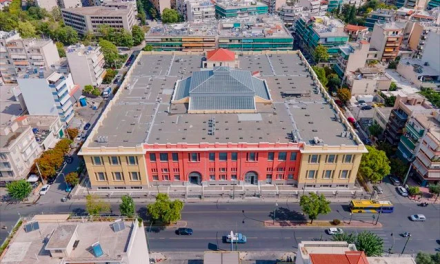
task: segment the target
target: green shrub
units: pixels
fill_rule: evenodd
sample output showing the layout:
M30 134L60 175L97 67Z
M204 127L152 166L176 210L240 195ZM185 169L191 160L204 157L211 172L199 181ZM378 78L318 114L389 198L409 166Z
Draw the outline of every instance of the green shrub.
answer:
M333 219L332 224L334 225L338 225L342 222L338 219Z

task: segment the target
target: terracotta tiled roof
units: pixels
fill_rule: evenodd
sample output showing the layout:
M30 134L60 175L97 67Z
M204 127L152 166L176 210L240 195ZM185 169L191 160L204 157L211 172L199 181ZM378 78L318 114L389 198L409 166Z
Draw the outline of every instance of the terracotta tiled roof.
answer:
M71 96L77 91L79 91L77 90L81 87L78 85L74 85L74 87L69 91L69 95Z
M310 257L311 263L316 264L369 264L369 263L363 251L352 251L350 252L346 252L344 255L340 254L310 254Z
M18 117L14 120L17 121L22 121L26 119L27 117L27 115L22 116Z
M361 40L360 43L363 44L367 44L370 43L366 40Z
M207 60L212 61L234 61L235 59L235 53L231 51L224 49L221 48L216 50L210 51L207 52Z
M348 25L345 26L345 29L351 31L358 31L365 30L368 28L366 27L360 26L348 24Z

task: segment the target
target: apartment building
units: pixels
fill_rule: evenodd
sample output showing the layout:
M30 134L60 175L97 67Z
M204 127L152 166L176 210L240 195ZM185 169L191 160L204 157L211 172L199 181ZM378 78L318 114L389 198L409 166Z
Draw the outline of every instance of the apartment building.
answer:
M387 91L392 83L391 79L385 74L385 69L378 67L365 67L359 68L356 71L350 72L346 75L346 83L350 89L352 96L359 95L370 95L374 94L379 91Z
M405 26L405 22L391 22L387 23L376 23L374 27L370 41L372 48L378 51L378 60L388 62L396 59L399 54L400 46L402 42L403 38L403 33Z
M365 40L368 33L368 28L366 27L348 24L347 24L344 29L345 32L349 35L350 39L350 40L354 41L359 40Z
M396 15L396 11L394 10L383 9L379 9L373 11L369 13L366 19L365 26L368 27L369 31L373 31L374 27L377 22L385 23L393 21Z
M132 221L125 221L120 219L113 222L83 221L69 220L69 214L58 214L54 215L37 215L22 223L25 228L19 228L13 237L2 258L3 262L12 262L17 264L60 263L97 263L132 264L146 264L145 260L149 260L149 253L146 235L144 229L143 223L136 220Z
M98 33L100 26L107 25L118 30L126 30L130 32L132 28L136 23L136 19L137 13L135 4L128 2L104 2L101 6L97 6L74 8L62 9L62 16L65 24L74 28L78 33L83 35L89 32Z
M77 8L82 7L82 3L81 0L58 0L59 6L60 8L64 9Z
M87 85L99 86L102 82L103 78L105 77L106 71L104 68L105 63L104 56L99 45L95 46L85 46L80 44L68 46L66 55L72 76L74 83L82 88Z
M263 14L268 14L268 6L261 2L257 1L241 0L237 1L227 0L218 0L215 5L216 15L217 18L223 18L240 17L252 15Z
M53 8L58 7L58 1L56 0L35 0L35 5L43 9L45 9L50 12Z
M389 118L384 134L387 141L394 146L398 145L403 134L403 128L405 127L408 120L413 114L428 114L432 112L433 108L432 104L428 101L422 96L418 94L413 94L411 95L398 95L396 99L395 104Z
M440 31L433 31L428 33L424 47L424 51L422 55L421 59L417 59L407 58L401 60L398 65L396 70L399 74L419 88L431 88L437 91L440 87L440 52L439 48L440 36Z
M348 73L356 71L360 68L364 68L366 65L368 59L371 59L370 52L370 42L363 40L356 42L350 42L345 45L339 47L339 51L338 56L335 56L337 61L333 66L333 68L338 75L344 81Z
M279 17L270 15L261 15L241 18L233 18L200 22L188 22L168 25L164 24L152 27L146 35L146 41L147 45L152 45L154 50L159 51L204 51L222 48L245 51L250 50L291 50L293 47L293 39L290 33L285 27L282 20Z
M284 5L278 10L278 14L281 20L284 22L285 26L291 30L294 30L295 28L294 26L298 18L300 13L308 11L302 6L297 5L293 5L289 6L290 5Z
M207 0L200 1L198 0L195 0L191 1L186 1L186 8L185 21L206 21L215 19L215 7L213 3L211 1Z
M388 123L391 112L393 108L394 107L375 107L374 109L373 120L374 124L375 124L379 125L382 129L384 132L386 129L387 123Z
M43 68L48 69L60 59L56 46L52 40L40 39L21 39L17 31L12 31L10 32L0 32L0 73L4 83L16 83L17 75L22 72L31 69L33 70Z
M295 28L295 43L308 58L313 59L313 55L315 48L319 45L325 46L331 58L337 56L339 52L339 47L346 44L349 38L348 34L344 32L344 23L340 20L324 16L313 16L309 14L301 14L300 18L296 21Z
M396 0L395 2L395 6L398 8L402 8L403 7L418 10L423 10L427 7L429 0Z
M64 75L51 70L46 70L42 69L38 71L28 71L18 76L17 80L30 116L31 115L55 115L60 117L61 122L68 123L73 117L73 107L71 98L75 90L71 75Z
M160 14L162 14L164 9L166 8L171 9L173 6L173 2L177 2L176 1L170 0L152 0L151 2L156 9Z
M434 9L440 6L440 0L431 0L428 2L427 9L430 10Z
M407 23L407 28L411 28L410 33L408 40L408 44L409 48L415 52L415 58L421 58L425 49L425 45L428 35L431 31L438 34L440 33L440 25L433 22L425 22L411 21Z
M415 157L413 163L411 176L423 186L427 186L430 184L438 184L440 180L439 176L440 174L440 123L440 115L438 111L433 111L432 115L424 115L416 117L417 122L424 128L419 131L415 129L417 124L415 124L410 132L417 136L421 134L422 130L424 135L419 139L419 145L416 149Z
M328 11L331 12L335 9L338 8L342 7L343 3L343 0L329 0L328 3Z
M331 188L348 189L353 188L362 154L366 152L365 147L318 79L301 53L297 51L243 51L236 55L240 69L223 66L199 70L207 55L201 52L143 52L137 58L118 92L102 114L80 152L84 158L93 189L113 190L141 189L148 186L165 185L183 186L188 185L290 185L309 188ZM292 97L301 98L301 103L284 104L286 98ZM148 97L134 97L133 94L150 94ZM226 57L224 62L229 62L231 56ZM297 74L306 71L309 75ZM215 57L218 63L223 59ZM139 76L151 76L146 79ZM213 90L218 96L212 96Z
M263 0L260 2L262 2L268 6L268 12L271 14L275 14L282 6L286 5L287 0Z

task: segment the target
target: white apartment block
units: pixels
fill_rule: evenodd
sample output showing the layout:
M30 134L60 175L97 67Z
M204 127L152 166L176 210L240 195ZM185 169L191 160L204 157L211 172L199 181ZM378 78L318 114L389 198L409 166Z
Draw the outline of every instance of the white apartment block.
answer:
M62 9L62 16L65 24L74 28L78 33L83 35L89 32L97 33L101 25L108 25L113 28L120 30L124 29L130 32L132 28L136 23L136 15L137 17L136 5L132 3L118 2L105 2L100 6L96 6L76 8Z
M21 72L31 69L34 70L38 70L42 67L48 69L60 59L56 46L52 40L40 39L21 39L18 33L14 31L8 32L1 31L0 34L0 73L4 83L16 83L17 75Z
M97 86L101 84L106 72L104 68L105 62L103 54L99 46L87 46L81 45L77 45L68 47L66 55L71 73L73 78L74 83L82 88L86 85L90 85Z
M58 3L57 0L35 0L35 4L39 7L43 9L45 9L50 12L54 7L58 7Z
M19 76L18 81L26 106L30 115L58 115L63 123L68 123L73 117L73 105L71 99L72 88L74 87L71 75L64 75L51 70L45 71L43 69L35 73L31 71L31 72L24 73Z
M186 1L186 21L205 21L215 19L215 7L210 0L190 0L190 1Z
M297 5L306 8L310 14L319 16L324 15L326 14L328 7L328 5L324 4L320 1L316 0L299 0L297 3Z
M58 0L60 8L66 9L71 8L75 8L82 7L82 3L81 0Z
M282 6L286 5L287 0L262 0L262 2L266 4L268 7L268 12L272 14L276 13L277 11L281 9Z
M152 0L150 1L159 13L162 14L164 9L167 8L171 9L173 6L174 5L172 0ZM181 3L184 3L186 1L181 1ZM176 2L180 0L178 0L177 1L173 1Z

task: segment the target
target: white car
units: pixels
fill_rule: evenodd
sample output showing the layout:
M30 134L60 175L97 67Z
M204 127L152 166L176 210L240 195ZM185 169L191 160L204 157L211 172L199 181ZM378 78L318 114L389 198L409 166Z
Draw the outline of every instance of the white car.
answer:
M41 195L45 195L48 191L50 187L50 185L46 185L48 184L44 185L40 191L39 195L40 194Z
M422 214L414 214L416 215L411 215L410 217L412 221L419 221L423 222L426 221L426 217Z
M401 196L406 197L408 196L408 192L407 191L404 187L400 186L399 186L396 188L398 192Z
M330 228L326 230L329 235L343 234L344 233L342 229L340 228Z

